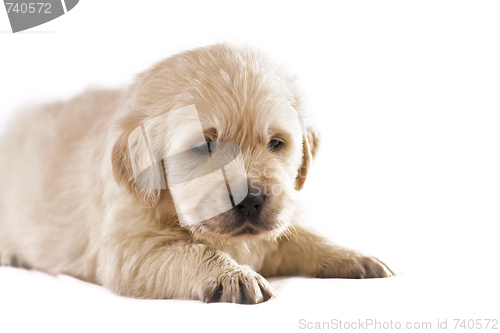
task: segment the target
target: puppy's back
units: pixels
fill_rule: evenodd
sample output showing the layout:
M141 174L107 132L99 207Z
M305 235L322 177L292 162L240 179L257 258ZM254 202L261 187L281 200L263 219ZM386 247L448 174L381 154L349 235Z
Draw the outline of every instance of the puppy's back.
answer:
M98 193L98 184L92 184L99 181L99 169L105 154L105 141L115 119L121 92L120 90L91 90L65 102L58 102L21 111L5 128L0 139L0 258L2 264L9 264L14 260L21 264L57 273L65 270L64 265L74 264L78 257L86 256L88 241L88 221L95 212L95 203L91 201Z

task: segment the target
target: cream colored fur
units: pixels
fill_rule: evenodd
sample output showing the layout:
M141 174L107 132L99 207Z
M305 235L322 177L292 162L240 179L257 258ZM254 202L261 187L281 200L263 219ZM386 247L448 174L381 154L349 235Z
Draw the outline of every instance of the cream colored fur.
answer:
M319 144L317 133L308 124L293 80L256 52L244 47L216 45L182 53L167 59L139 75L132 86L123 90L91 90L67 101L45 105L19 113L7 127L0 142L0 258L3 265L15 264L56 274L68 274L89 282L100 284L122 295L145 298L169 298L246 303L259 303L272 297L272 289L262 276L293 275L354 278L391 276L392 272L380 261L337 246L303 227L302 215L298 209L296 192L303 186L310 164ZM196 104L208 140L236 142L241 148L249 180L262 187L277 185L284 191L278 196L269 196L268 211L263 212L269 227L257 235L232 236L225 232L233 218L228 213L206 223L185 228L180 227L169 190L146 190L137 187L132 174L127 143L129 133L147 119L189 104ZM278 132L284 137L285 145L279 155L270 152L266 143ZM154 144L168 146L181 137L166 133ZM265 176L252 174L261 167L272 167L276 174Z

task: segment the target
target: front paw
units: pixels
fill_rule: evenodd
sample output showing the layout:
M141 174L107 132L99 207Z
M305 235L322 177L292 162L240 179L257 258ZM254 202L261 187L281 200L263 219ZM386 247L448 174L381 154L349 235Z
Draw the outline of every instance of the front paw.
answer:
M394 276L395 274L387 265L375 257L365 256L355 253L352 254L340 256L333 254L325 259L320 265L317 277L322 278L351 278L355 279L374 278L385 278Z
M213 280L207 283L202 300L207 303L212 302L225 302L245 304L254 304L264 302L274 297L269 283L260 275L247 266L241 266L234 270L221 274L217 280Z

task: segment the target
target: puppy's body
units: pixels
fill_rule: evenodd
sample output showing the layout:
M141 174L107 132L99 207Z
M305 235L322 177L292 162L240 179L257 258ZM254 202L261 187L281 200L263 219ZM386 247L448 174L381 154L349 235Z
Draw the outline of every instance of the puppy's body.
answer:
M385 277L391 272L379 261L336 246L302 227L296 208L296 189L300 189L306 176L298 171L307 166L318 145L317 137L304 121L299 100L292 81L251 50L218 45L187 52L170 58L140 76L129 89L89 91L71 100L27 111L7 128L0 144L0 245L1 263L27 266L54 274L64 273L107 287L122 295L147 298L175 298L248 303L262 302L273 295L263 276L300 275L316 277ZM207 137L212 141L234 142L241 147L247 175L253 187L265 190L276 185L284 190L278 195L266 195L262 210L258 217L236 215L237 208L197 225L181 228L169 188L149 191L138 187L131 171L130 161L134 154L126 144L132 130L147 119L189 104L196 104ZM175 143L178 138L167 133L152 143L164 149ZM266 144L277 135L286 143L280 151L272 151ZM276 175L251 175L259 165L277 169ZM244 226L238 229L234 226L238 220Z
M114 187L111 167L102 162L108 160L112 146L106 143L113 134L109 130L116 116L121 91L90 91L67 102L57 103L26 111L6 128L1 139L0 166L0 251L3 264L16 260L19 264L55 273L67 273L91 281L96 281L96 269L101 230L108 206L103 203L104 195L114 195L104 190Z

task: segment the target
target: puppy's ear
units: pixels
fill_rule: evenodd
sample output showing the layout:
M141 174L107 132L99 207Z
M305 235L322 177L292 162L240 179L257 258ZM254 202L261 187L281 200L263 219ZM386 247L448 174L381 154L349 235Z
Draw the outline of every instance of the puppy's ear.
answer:
M303 154L302 163L298 170L298 173L296 179L295 189L298 191L302 189L304 185L307 175L308 171L312 164L312 162L316 156L319 148L320 142L320 137L318 132L310 127L306 129L306 132L303 136Z
M303 188L310 166L311 168L312 162L318 153L320 142L320 136L318 131L313 127L308 114L304 110L302 100L303 92L299 89L296 76L288 77L288 83L291 94L290 95L291 98L290 103L293 108L297 111L302 125L303 139L302 147L303 151L302 163L298 170L297 176L295 182L295 189L298 191Z
M114 177L116 181L119 185L124 187L139 199L146 207L151 208L155 207L159 202L161 190L159 186L154 186L155 183L159 183L159 181L151 181L150 179L161 177L159 176L154 176L157 172L157 165L153 165L139 174L137 170L137 163L134 163L135 169L132 165L130 156L131 156L130 148L134 146L134 150L145 150L141 141L141 135L134 130L132 133L125 133L119 137L113 149L112 156L112 162ZM142 155L147 154L147 150L139 154L133 152L137 160L137 155ZM137 178L141 183L139 187L136 181ZM152 186L143 186L148 183L154 184ZM128 144L132 141L132 145Z

